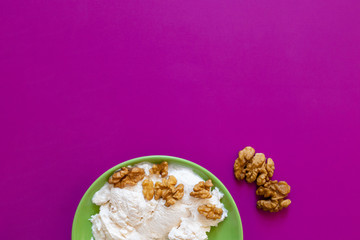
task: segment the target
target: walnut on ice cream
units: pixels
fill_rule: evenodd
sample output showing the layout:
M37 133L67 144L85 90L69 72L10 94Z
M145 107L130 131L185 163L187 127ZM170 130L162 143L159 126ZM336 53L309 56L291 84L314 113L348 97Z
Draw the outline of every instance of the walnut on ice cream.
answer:
M143 190L142 191L145 199L150 200L154 197L155 190L154 189L154 182L150 179L145 179L142 183Z
M152 174L156 174L161 176L162 177L166 177L168 174L168 163L165 161L159 164L154 164L150 170L149 172Z
M172 175L167 178L163 178L161 182L156 182L155 185L155 200L157 200L161 198L165 200L165 206L169 207L171 205L175 204L177 200L180 200L184 195L184 185L179 183L176 187L177 181L177 179L173 176Z
M206 181L201 181L197 184L194 186L193 190L190 194L192 197L205 199L206 198L211 198L211 188L213 185L211 179L210 179L205 182Z
M223 210L221 208L217 208L214 204L205 204L198 207L198 212L206 217L206 218L211 219L220 219L223 213Z
M115 187L123 188L128 185L133 186L138 182L142 180L145 176L145 172L144 169L136 167L132 168L122 167L122 168L116 171L108 180L109 184L114 184L114 188Z
M275 181L270 181L265 183L264 185L259 187L256 192L257 195L262 196L266 199L256 201L258 202L257 203L257 207L266 211L273 212L277 212L284 208L288 207L291 203L291 199L285 199L288 195L289 194L291 189L289 185L284 181L279 181L273 180Z

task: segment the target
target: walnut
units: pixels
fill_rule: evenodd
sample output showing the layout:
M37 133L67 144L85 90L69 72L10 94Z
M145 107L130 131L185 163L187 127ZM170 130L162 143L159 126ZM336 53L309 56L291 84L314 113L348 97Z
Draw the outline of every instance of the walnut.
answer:
M254 155L255 154L255 150L251 147L245 147L244 149L239 152L239 155L235 162L234 167L234 171L235 177L239 180L243 180L245 177L245 172L246 174L245 167L246 165Z
M288 207L291 203L291 199L285 199L288 195L289 194L291 189L289 185L284 181L279 181L273 180L275 181L270 181L265 183L264 185L259 187L256 192L257 195L262 196L267 199L257 201L257 207L266 211L275 212L277 212L284 208Z
M134 186L135 184L143 179L145 175L145 173L144 169L136 167L132 168L122 167L121 169L116 171L108 180L109 184L114 184L114 187L124 188L127 185Z
M274 173L275 168L273 160L270 158L266 159L264 153L255 153L254 149L250 147L247 147L239 152L239 156L236 160L234 166L234 172L235 176L239 181L245 178L247 182L251 183L255 181L259 187L265 183L265 182L270 180Z
M280 181L275 180L271 181L270 181L264 184L264 186L261 186L257 189L256 194L260 196L264 196L266 198L270 198L273 200L284 198L289 194L291 189L289 185L284 181Z
M168 174L168 163L165 161L160 164L154 164L152 168L150 169L150 173L153 174L157 174L162 176L160 177L166 177Z
M161 198L163 198L166 202L165 201L165 206L169 207L171 205L175 204L176 200L180 200L183 197L184 193L184 185L179 183L176 187L177 181L177 179L173 176L172 175L167 178L163 178L161 182L156 182L155 185L155 194L154 198L157 200Z
M289 199L282 199L277 201L267 200L258 200L257 202L257 206L259 209L263 209L265 211L273 212L277 212L287 207L291 204L291 200Z
M108 180L109 183L112 184L118 183L122 178L126 176L129 172L128 168L124 167L122 167L122 168L114 172L113 174Z
M198 207L198 212L206 217L206 218L211 219L220 219L223 213L223 212L222 208L217 208L215 205L211 204L205 204Z
M265 155L261 153L256 153L255 155L246 166L246 181L250 183L255 181L256 180L257 185L260 186L264 184L265 184L265 182L270 180L270 177L272 177L275 169L273 159L269 158L267 163L266 160Z
M200 181L199 183L194 186L193 190L190 194L192 197L205 199L206 198L210 198L212 197L211 192L211 188L213 185L211 179L210 179L205 182L204 181Z
M154 182L150 179L145 179L142 183L143 190L143 194L145 199L150 200L153 198L154 194Z

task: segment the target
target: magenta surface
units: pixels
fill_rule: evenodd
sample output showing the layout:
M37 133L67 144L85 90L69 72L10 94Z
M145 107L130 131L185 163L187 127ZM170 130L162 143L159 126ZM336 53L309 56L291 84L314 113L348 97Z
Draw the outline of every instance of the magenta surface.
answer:
M245 239L358 239L359 200L360 80L360 3L356 0L294 0L152 1L89 1L31 1L1 0L0 5L0 183L2 208L0 222L2 239L70 239L72 221L77 205L85 191L96 178L109 168L121 162L135 157L157 154L177 156L190 160L210 170L226 185L237 203L243 223ZM291 198L293 203L288 209L276 214L263 213L255 208L255 185L234 181L232 166L238 151L248 145L273 158L276 164L275 179L287 181L292 187Z

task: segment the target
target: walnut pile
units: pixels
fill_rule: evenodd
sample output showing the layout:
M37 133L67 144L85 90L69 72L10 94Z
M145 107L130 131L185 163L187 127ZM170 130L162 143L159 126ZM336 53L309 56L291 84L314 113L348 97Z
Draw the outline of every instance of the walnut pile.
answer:
M239 180L247 179L245 180L250 183L256 181L258 186L265 184L265 182L270 180L273 175L275 168L273 160L270 158L266 159L264 154L260 153L255 153L254 148L250 147L246 147L238 153L239 155L235 162L234 167L234 171L235 177Z
M176 187L177 181L177 179L173 176L172 175L167 178L163 178L161 182L156 182L155 185L155 200L162 198L166 201L164 205L168 207L171 205L175 204L176 201L181 199L184 195L184 185L179 183Z
M275 181L270 181L265 183L264 185L259 187L256 192L257 195L262 196L266 199L264 200L258 200L257 203L257 207L266 211L273 212L277 212L284 208L288 207L291 203L291 199L285 199L288 195L289 194L291 189L289 185L284 181L279 181L273 180Z
M223 212L222 208L217 208L215 205L211 204L205 204L198 207L198 212L206 217L206 218L215 220L216 219L220 219L223 213Z
M266 159L263 153L255 153L254 148L250 147L246 147L240 151L237 159L234 164L234 174L237 180L241 180L245 179L247 182L251 183L256 181L258 188L256 194L265 198L257 201L257 208L265 210L263 211L277 212L284 208L288 207L291 203L291 199L285 199L290 192L290 186L286 182L282 181L279 182L270 180L273 176L275 168L273 160L270 158Z
M150 169L150 173L153 174L161 175L161 177L166 177L168 174L168 163L165 161L160 164L154 164L152 168Z
M150 200L154 197L155 190L154 189L154 182L150 179L145 179L142 183L143 190L143 194L145 199Z
M205 182L204 181L200 181L199 183L194 186L193 190L190 194L192 197L205 199L206 198L210 198L212 197L211 192L211 188L213 185L211 179L210 179Z
M109 184L114 184L114 187L124 188L127 185L133 186L137 184L136 183L140 181L145 177L145 173L144 169L136 167L132 168L122 167L122 168L116 171L108 180Z

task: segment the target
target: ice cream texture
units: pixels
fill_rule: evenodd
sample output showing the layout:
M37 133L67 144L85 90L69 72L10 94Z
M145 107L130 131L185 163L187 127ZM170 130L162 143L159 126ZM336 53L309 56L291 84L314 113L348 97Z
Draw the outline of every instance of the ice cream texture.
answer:
M207 234L211 229L211 227L216 226L227 217L227 211L224 206L220 201L223 195L216 186L212 191L212 197L208 199L203 199L191 197L190 194L193 190L194 185L204 180L190 169L176 164L169 164L168 175L172 175L176 177L178 183L184 184L184 196L173 205L166 207L163 199L157 200L153 199L149 201L144 198L142 191L142 181L138 182L135 186L128 186L124 188L119 188L113 187L113 184L106 183L99 191L95 193L92 199L93 203L100 206L100 212L91 217L93 238L96 240L147 240L151 239L158 240L203 240L208 239ZM217 207L223 209L223 213L220 219L215 220L206 218L197 211L198 206L209 203L213 204ZM157 175L148 173L153 164L145 162L134 166L145 169L146 175L155 182L161 181L161 177Z

